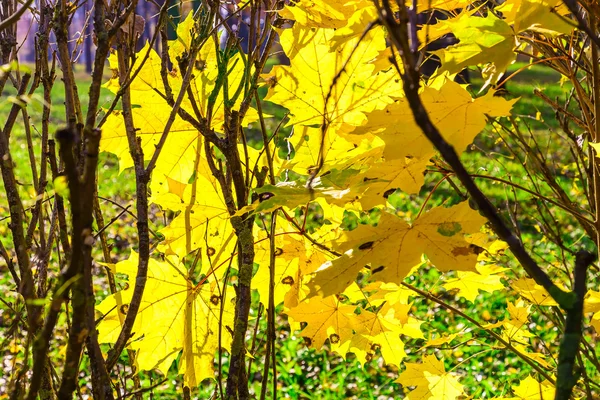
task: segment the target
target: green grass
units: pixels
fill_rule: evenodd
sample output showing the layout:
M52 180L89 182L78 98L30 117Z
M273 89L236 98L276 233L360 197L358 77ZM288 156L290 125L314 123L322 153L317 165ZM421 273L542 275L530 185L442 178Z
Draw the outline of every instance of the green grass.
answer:
M119 176L117 158L104 152L101 156L98 168L99 195L107 197L130 197L135 191L135 186L130 173ZM28 192L33 188L32 181L32 172L27 149L27 145L24 122L20 112L12 133L11 152L15 166L15 173L24 190ZM41 140L41 124L43 108L43 92L41 87L35 91L27 108L30 120L32 140L34 152L38 165L39 164ZM49 123L50 140L57 130L66 126L64 103L65 97L64 86L60 78L60 71L57 71L57 77L52 92L52 102ZM81 102L83 115L87 113L88 95L90 76L82 70L77 70L75 77L78 91ZM17 90L9 84L7 84L0 98L0 121L6 121L8 114L14 103ZM112 103L113 95L107 90L102 88L100 103L102 107L107 107ZM1 190L0 197L1 202L4 190Z

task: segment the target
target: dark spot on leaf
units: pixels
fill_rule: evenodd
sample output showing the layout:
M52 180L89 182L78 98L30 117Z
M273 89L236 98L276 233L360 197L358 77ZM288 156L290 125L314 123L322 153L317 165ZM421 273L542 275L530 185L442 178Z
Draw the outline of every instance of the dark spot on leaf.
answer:
M334 333L329 336L329 337L331 344L335 344L339 343L340 339L339 335L338 335L335 333Z
M209 257L214 255L216 252L216 250L212 247L208 247L206 252Z
M312 343L312 340L308 337L303 337L304 342L306 346L310 347Z
M120 308L120 312L125 315L127 314L129 305L127 304L123 304Z
M266 84L267 82L268 86L272 88L276 86L277 84L277 77L275 76L271 76L266 79Z
M283 249L278 247L278 248L275 249L274 254L275 256L279 256L283 254Z
M259 200L262 201L260 202L265 201L275 196L273 195L275 194L268 192L264 192L259 195Z
M444 236L449 237L453 236L460 232L462 230L462 226L459 223L455 222L445 222L441 224L437 227L437 232Z
M374 352L381 348L382 347L378 344L376 343L372 343L374 344L371 344L371 350Z
M374 274L380 272L385 268L384 266L380 266L380 267L373 269L372 272Z
M360 250L366 250L372 248L374 242L372 241L361 244L358 248Z
M220 296L216 295L213 294L210 299L210 302L214 305L218 305L220 301Z
M283 278L281 282L284 284L289 285L293 285L294 283L294 279L290 276L285 276L287 277Z
M205 60L197 59L195 63L195 68L198 70L203 71L206 67L206 62L204 61Z
M389 196L393 194L396 190L395 188L391 188L393 189L388 189L388 190L384 192L383 197L387 199Z
M471 249L468 247L456 247L452 249L452 255L455 256L467 256L473 253Z

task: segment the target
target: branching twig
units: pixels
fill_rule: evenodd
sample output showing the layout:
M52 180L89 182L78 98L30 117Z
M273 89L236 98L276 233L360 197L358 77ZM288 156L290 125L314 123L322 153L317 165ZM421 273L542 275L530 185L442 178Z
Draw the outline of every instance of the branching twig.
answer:
M22 15L26 12L29 7L33 2L33 0L26 0L26 2L13 14L7 18L2 21L0 21L0 31L1 31L9 27L17 22Z

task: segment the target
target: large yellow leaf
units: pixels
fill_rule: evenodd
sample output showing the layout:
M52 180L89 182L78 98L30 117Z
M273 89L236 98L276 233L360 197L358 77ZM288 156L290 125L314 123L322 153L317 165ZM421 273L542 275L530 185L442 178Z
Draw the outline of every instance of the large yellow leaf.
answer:
M405 356L403 343L399 339L399 335L403 334L415 338L423 338L422 334L419 328L422 322L408 315L413 304L387 303L375 312L361 311L361 329L357 333L369 338L373 343L378 345L386 363L390 363L395 365L399 365Z
M166 175L177 180L187 181L193 172L195 155L199 149L197 147L198 132L186 122L177 117L171 128L155 169L157 173ZM147 92L144 96L144 101L141 106L132 109L132 115L136 129L136 136L142 138L142 148L146 160L151 159L163 133L164 127L170 113L171 109L162 98L152 92ZM101 150L115 154L119 159L119 167L120 171L133 166L133 162L131 158L125 125L121 111L113 111L103 127L103 133L101 143Z
M450 208L437 207L415 220L411 226L401 219L388 213L383 213L377 226L363 225L352 231L346 233L338 242L338 250L345 254L329 263L316 272L314 279L310 283L311 295L318 294L324 296L339 293L355 280L359 271L369 263L374 280L399 283L408 275L412 268L420 264L422 254L426 254L434 265L440 270L474 270L477 259L477 248L472 246L465 240L464 235L477 232L486 220L470 208L467 201Z
M172 363L181 352L179 372L184 375L185 384L191 387L196 386L205 378L214 378L214 358L219 345L218 333L220 324L224 329L233 327L233 308L226 304L223 315L220 319L221 295L220 287L212 280L198 286L188 278L186 268L174 258L170 258L165 261L150 260L148 271L148 278L137 317L132 331L133 335L130 341L130 348L137 351L137 363L142 370L159 369L165 376ZM129 279L125 289L110 296L97 306L97 310L103 314L103 318L98 327L100 343L114 343L119 335L134 289L138 260L138 255L132 251L129 259L110 266L114 273L125 274ZM229 334L223 334L221 346L228 349L231 340Z
M514 345L518 344L523 345L527 345L530 338L534 336L527 328L530 310L530 306L526 306L522 300L520 300L514 303L508 301L508 308L509 317L501 321L497 324L493 325L493 327L500 326L503 328L502 335L505 339Z
M141 137L144 156L147 161L151 159L159 142L172 109L164 97L165 88L160 74L161 64L160 56L147 44L136 55L136 61L131 69L140 71L130 87L133 120L136 131L136 137ZM200 50L194 63L194 72L190 87L194 99L193 104L186 94L181 105L182 109L195 117L195 110L199 110L200 116L207 119L209 105L212 101L212 112L209 127L218 132L223 132L225 98L223 89L219 90L216 97L211 98L219 74L215 43L209 38ZM197 146L199 133L191 124L176 116L156 164L155 171L182 182L187 182L194 172L194 156L201 149ZM133 165L130 154L124 122L120 111L115 111L108 117L103 129L101 144L101 151L111 152L119 157L120 171ZM178 97L183 81L177 58L189 51L195 28L192 12L177 28L178 38L170 42L170 56L174 67L168 74L168 79L174 98ZM245 71L242 55L236 54L227 63L227 80L229 93L234 93L242 81ZM120 85L117 77L113 77L105 86L115 94L120 90ZM257 112L251 107L243 120L244 125L258 120ZM111 68L117 68L116 53L111 58ZM232 107L238 107L242 100L241 95Z
M166 102L155 90L164 91L160 74L161 61L159 56L147 43L137 54L136 60L132 68L140 71L129 87L131 95L132 109L132 116L136 130L136 136L141 138L144 155L147 160L151 158L162 135L165 124L171 112L171 108ZM193 159L196 151L197 131L188 123L177 117L173 124L156 168L158 172L171 176L175 179L187 181L193 172ZM134 165L130 155L126 131L121 111L117 110L109 115L103 127L100 150L115 154L119 159L119 166L121 171ZM113 77L104 86L116 94L120 89L118 77ZM169 81L172 87L177 88L182 84L179 75L169 74ZM116 53L111 56L111 67L117 68Z
M331 41L335 35L335 29L309 29L295 24L294 28L285 30L281 35L281 45L291 60L291 66L276 66L266 79L271 87L266 99L290 109L291 115L289 124L319 127L324 124L329 128L339 131L343 129L348 130L365 123L368 112L382 108L393 101L390 96L398 96L402 93L399 79L394 70L382 71L373 74L375 66L370 63L386 47L383 29L379 28L372 29L359 43L358 37L333 48ZM336 82L333 78L342 70Z
M421 99L428 113L431 120L449 143L453 145L460 154L486 126L487 116L494 117L508 116L512 107L516 100L508 100L494 96L492 91L485 95L474 99L463 85L458 84L447 77L441 77L422 90ZM433 147L414 120L410 107L405 99L401 98L381 111L375 111L369 114L369 122L365 125L354 130L348 137L369 133L378 135L385 141L386 145L384 155L388 160L409 158L428 159L435 153Z
M178 212L177 216L164 228L159 231L165 238L157 249L168 254L175 254L181 258L197 249L201 249L203 272L208 273L210 269L219 267L218 277L228 269L222 266L223 262L229 259L233 253L237 242L235 234L231 225L229 212L219 184L211 174L206 159L199 152L196 156L196 170L191 183L184 184L156 174L152 180L151 187L153 195L151 201L163 208Z

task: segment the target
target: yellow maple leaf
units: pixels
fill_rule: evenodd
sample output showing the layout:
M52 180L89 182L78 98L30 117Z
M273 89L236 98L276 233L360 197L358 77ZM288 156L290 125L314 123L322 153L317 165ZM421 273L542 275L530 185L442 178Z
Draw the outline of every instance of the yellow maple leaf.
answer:
M526 378L520 381L519 385L513 388L513 392L517 397L517 399L528 400L549 400L554 399L555 389L553 385L547 381L540 382L536 380L529 374Z
M333 129L339 132L364 124L367 119L366 114L376 109L381 109L392 102L391 96L399 96L402 92L399 79L394 71L390 70L373 74L375 66L369 62L378 56L380 51L386 48L383 28L374 28L360 41L356 38L334 48L331 42L335 34L335 29L314 28L310 29L300 25L296 25L281 34L281 45L290 59L290 66L276 66L266 79L270 86L266 100L282 105L291 111L290 125L319 126L325 124L328 129ZM335 81L338 71L342 71Z
M177 116L173 124L156 165L155 171L180 181L187 181L193 172L195 154L200 150L197 146L198 131ZM164 126L172 109L156 94L149 93L144 96L144 102L142 107L132 108L132 115L136 129L136 136L142 138L142 147L146 160L151 159L163 133ZM119 168L121 172L133 166L133 161L130 154L125 125L121 111L113 111L103 127L103 132L100 151L114 153L119 159Z
M533 360L545 368L552 368L551 364L548 360L548 356L542 353L531 351L529 342L531 338L536 336L528 330L528 322L531 306L526 306L524 301L521 299L515 303L508 302L508 308L509 317L494 324L489 324L485 326L488 329L502 327L502 337L511 344L512 349ZM502 343L497 345L503 347Z
M424 88L421 93L421 98L431 120L448 142L461 152L465 149L484 128L487 122L486 115L493 117L508 116L512 107L516 100L507 100L495 96L490 92L483 96L474 99L464 86L457 83L446 77L441 77L431 85ZM404 98L400 98L395 103L388 106L383 110L370 112L368 123L352 131L348 137L369 133L376 134L384 140L386 147L384 154L386 160L401 159L429 159L435 152L433 146L423 134L415 121L408 103Z
M561 34L569 34L577 26L576 22L565 17L571 13L559 0L507 0L496 9L501 12L507 23L512 25L515 32L519 33L523 31L528 30L554 35Z
M219 185L210 172L206 159L198 153L196 157L196 172L191 183L184 184L167 179L160 179L159 175L155 174L151 182L152 196L151 201L165 209L169 209L178 212L177 216L165 227L159 231L165 238L157 248L167 254L175 254L181 258L195 250L201 248L202 263L203 271L207 273L213 268L221 267L224 260L228 260L235 251L236 237L230 222L230 215ZM223 267L218 269L218 277L227 270Z
M357 197L364 208L368 209L386 203L385 195L397 188L409 193L418 193L424 181L423 172L436 151L415 123L410 108L404 99L400 98L383 110L375 110L367 114L369 119L365 125L353 128L349 135L342 135L331 127L323 134L320 128L304 127L293 137L292 144L298 152L286 165L301 174L310 174L317 165L321 155L323 162L320 174L330 185L350 190L353 196ZM458 149L464 149L486 125L486 116L504 116L509 114L514 101L507 101L490 93L474 100L464 87L445 77L440 77L422 92L422 98L434 123L452 144ZM376 139L374 133L386 142Z
M588 290L585 297L584 302L584 312L587 313L594 312L589 324L595 328L596 332L600 332L600 292L592 290Z
M457 274L457 278L450 279L442 285L446 290L458 289L458 293L470 302L474 302L480 291L492 292L498 290L502 290L504 286L501 281L501 276L497 274L501 272L506 268L484 266L478 265L477 267L477 272L467 271L468 272L458 271Z
M409 298L416 295L414 292L402 286L400 286L394 283L372 282L363 287L363 291L368 293L372 292L369 296L369 303L377 306L381 305L384 301L393 304L399 303L404 304L409 304Z
M387 319L385 313L380 311L376 313L363 310L360 314L355 316L356 323L356 327L353 332L353 336L348 340L340 341L332 345L332 349L341 355L351 352L355 354L361 363L363 363L373 358L377 349L379 350L386 364L400 365L406 354L404 350L404 344L399 336L403 333L402 324Z
M358 5L365 5L369 3L365 1L327 0L297 0L279 10L280 15L285 18L295 20L296 24L309 27L330 28L340 28L346 25L354 13ZM371 8L374 5L370 4Z
M406 387L416 387L405 398L415 400L417 399L422 400L434 399L447 400L454 400L464 393L463 387L453 375L446 372L443 361L439 360L433 355L424 356L422 363L405 363L406 370L402 372L396 381Z
M284 301L286 308L293 308L303 299L305 290L302 288L304 277L315 270L329 259L327 255L315 247L301 235L289 234L295 230L288 221L280 217L277 222L277 227L275 241L276 248L274 252L275 256L275 289L274 294L275 306ZM254 262L260 266L252 281L252 286L258 290L261 302L268 306L270 274L270 260L271 252L270 243L264 231L256 235L255 255Z
M141 370L159 369L165 376L173 362L181 352L179 373L183 374L185 385L196 386L205 378L214 378L214 358L219 345L218 332L220 326L233 328L233 306L226 303L222 319L220 318L221 298L220 286L213 280L198 286L188 278L185 267L174 258L170 258L165 261L149 260L148 277L141 303L133 328L133 334L129 346L138 353L136 360ZM127 309L133 293L138 261L138 255L132 251L129 259L110 266L114 273L125 274L130 278L126 288L106 298L96 309L104 315L98 327L100 343L114 343L119 335ZM226 333L222 338L221 346L228 348L232 338Z
M354 353L361 364L373 358L378 350L387 364L400 365L406 354L404 350L404 344L400 338L402 334L417 338L423 338L422 333L419 328L422 322L407 315L412 305L391 305L387 304L376 312L361 310L360 314L354 313L355 306L342 304L336 296L330 296L325 299L318 297L303 301L300 305L290 310L288 314L295 322L308 322L301 334L310 339L311 346L318 348L328 338L332 350L345 357L347 353Z
M165 90L161 76L161 57L148 44L136 54L136 60L131 69L140 71L129 87L132 105L132 115L137 137L141 137L141 144L145 160L151 159L161 138L172 109L162 94ZM224 112L224 89L219 90L216 97L211 98L219 73L215 44L209 39L200 50L194 63L195 72L189 88L194 97L193 103L186 95L180 107L192 116L198 110L202 118L208 118L209 103L213 104L209 127L218 132L223 132ZM194 172L194 157L202 149L198 146L200 133L190 123L176 116L171 127L156 164L155 171L181 182L187 182ZM126 131L121 112L117 110L109 115L103 127L103 134L101 140L101 151L111 152L119 158L119 166L121 171L133 165L130 154ZM178 26L178 37L170 43L170 56L174 66L167 77L173 95L176 99L182 87L183 79L177 65L177 58L189 50L195 32L193 12ZM230 93L234 93L243 80L246 69L241 55L237 54L227 61L227 80ZM118 78L114 77L104 85L115 94L121 89ZM259 119L256 110L250 108L244 118L243 124L248 124ZM111 68L117 68L115 53L111 57ZM239 107L242 100L240 96L232 107Z
M375 156L381 156L380 152L374 150L384 148L384 142L376 136L366 134L358 144L350 141L344 136L336 134L333 129L328 129L323 139L321 129L307 126L296 126L292 136L286 140L294 148L294 157L284 163L284 168L290 169L302 175L310 175L319 162L320 153L323 159L323 164L320 171L321 175L335 169L339 170L346 168L361 169L367 162L363 162L357 168L357 161L367 158L370 163ZM368 168L367 164L364 168Z
M537 305L542 306L556 306L558 305L554 299L550 295L542 286L537 284L533 279L527 278L521 278L511 283L511 287L518 293L530 302Z
M423 349L429 347L438 347L444 344L448 344L452 342L458 335L458 333L452 333L454 334L446 335L442 335L434 338L433 336L429 338L425 344L423 345L421 349Z
M448 26L459 41L459 43L433 53L439 56L442 62L439 73L447 72L454 74L467 67L483 64L488 64L492 66L483 71L486 84L495 83L508 66L517 58L514 49L517 45L515 34L510 25L490 12L486 17L471 16L465 13L453 19L438 22L444 26Z
M259 194L259 203L255 210L256 212L267 213L282 207L289 209L293 209L299 206L307 204L314 201L318 198L324 199L327 203L343 205L350 200L346 198L350 190L339 190L332 188L309 188L298 185L295 181L289 182L281 182L276 185L265 185L255 191Z
M355 316L354 310L356 306L343 304L334 296L327 297L314 297L301 303L296 307L286 312L289 317L298 322L307 322L306 326L301 333L306 339L309 345L317 349L321 348L327 339L331 339L334 342L343 342L350 339L353 335L353 329L358 326L358 320Z
M348 183L361 196L358 200L364 209L370 209L380 205L384 205L387 201L387 196L398 188L404 192L410 194L415 194L419 192L424 183L424 172L427 166L431 164L429 156L419 158L415 157L409 158L388 160L383 157L375 160L371 159L369 165L369 169L351 178Z
M326 295L339 293L355 280L358 273L367 264L371 265L373 279L388 282L401 282L413 267L420 264L422 254L426 254L434 265L440 270L474 270L477 259L477 251L464 238L464 234L477 232L486 220L470 208L466 201L450 208L438 207L425 214L410 225L399 218L388 213L383 213L377 227L362 225L353 231L348 232L338 240L337 250L346 253L319 269L310 283L311 295Z

